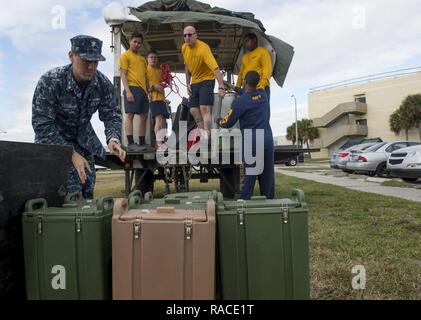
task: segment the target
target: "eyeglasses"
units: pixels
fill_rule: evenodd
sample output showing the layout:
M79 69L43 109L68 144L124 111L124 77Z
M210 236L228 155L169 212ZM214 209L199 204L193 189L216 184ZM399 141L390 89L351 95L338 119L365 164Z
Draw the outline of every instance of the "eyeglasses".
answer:
M195 34L197 33L186 33L188 34L184 34L184 38L189 37L191 37Z

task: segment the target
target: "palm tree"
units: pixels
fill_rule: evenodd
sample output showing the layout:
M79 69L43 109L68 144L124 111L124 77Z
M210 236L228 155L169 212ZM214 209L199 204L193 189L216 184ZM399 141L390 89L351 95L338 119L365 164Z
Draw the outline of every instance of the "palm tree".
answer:
M389 124L390 128L395 134L399 134L403 130L405 130L406 140L408 140L408 132L410 129L415 127L418 128L419 135L421 141L421 94L416 94L407 96L396 111L392 113L389 119Z
M315 139L319 138L319 133L317 128L313 127L313 121L310 119L302 119L300 124L301 130L301 136L303 141L306 145L308 150L310 149L309 144L309 143L314 141ZM309 151L308 152L308 153L311 158L311 155Z
M290 125L287 129L287 139L291 141L294 145L296 143L295 130L295 121L294 123ZM301 139L302 136L300 131L301 121L297 121L298 131L298 143L302 145L303 143Z
M413 94L415 95L410 95L406 97L406 98L402 103L400 107L404 113L404 116L407 117L407 120L410 125L411 123L411 127L416 127L418 130L420 139L421 141L421 94Z
M320 137L319 136L318 128L313 127L313 122L309 119L302 119L297 122L298 126L298 141L300 145L306 144L308 150L309 148L309 143ZM296 135L295 122L288 127L287 128L287 133L286 138L291 141L295 144L296 140ZM310 156L310 151L309 154Z
M402 114L401 109L397 109L396 111L392 113L389 119L389 122L390 130L396 134L397 135L399 135L402 130L405 130L406 140L408 140L408 128L405 128L404 121Z

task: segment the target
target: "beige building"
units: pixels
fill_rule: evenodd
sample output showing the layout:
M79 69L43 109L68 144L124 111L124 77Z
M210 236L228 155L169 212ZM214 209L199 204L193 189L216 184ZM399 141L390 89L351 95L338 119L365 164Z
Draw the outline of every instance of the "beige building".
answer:
M276 136L278 137L274 137L274 145L292 145L292 142L289 140L287 140L286 136Z
M379 137L385 141L406 140L404 131L400 135L396 135L389 129L389 117L400 105L407 95L421 93L421 71L408 73L393 73L388 75L376 76L355 82L345 82L323 88L311 90L308 96L308 114L314 125L319 128L320 139L315 140L312 146L321 149L320 153L313 154L314 157L320 158L329 157L330 153L352 138L375 138ZM414 129L409 131L409 139L419 141L418 129Z

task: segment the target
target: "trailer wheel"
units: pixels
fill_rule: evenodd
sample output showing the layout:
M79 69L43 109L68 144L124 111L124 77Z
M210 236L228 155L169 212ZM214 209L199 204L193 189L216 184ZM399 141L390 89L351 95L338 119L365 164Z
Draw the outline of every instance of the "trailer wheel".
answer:
M289 159L288 162L288 166L296 166L297 164L297 163L296 159Z
M189 180L185 178L182 167L176 167L174 171L174 185L175 191L176 193L181 192L189 192Z

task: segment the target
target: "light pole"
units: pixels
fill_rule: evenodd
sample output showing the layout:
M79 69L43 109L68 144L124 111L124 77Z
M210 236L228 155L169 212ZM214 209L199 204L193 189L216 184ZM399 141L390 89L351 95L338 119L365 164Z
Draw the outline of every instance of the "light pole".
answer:
M298 145L298 128L297 111L297 102L296 98L294 94L292 94L291 97L294 98L295 106L295 122L296 140L296 146L297 150L298 150L299 146ZM297 166L299 163L299 156L298 151L297 152Z

